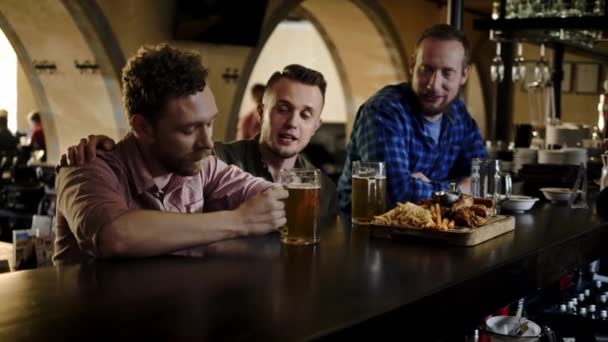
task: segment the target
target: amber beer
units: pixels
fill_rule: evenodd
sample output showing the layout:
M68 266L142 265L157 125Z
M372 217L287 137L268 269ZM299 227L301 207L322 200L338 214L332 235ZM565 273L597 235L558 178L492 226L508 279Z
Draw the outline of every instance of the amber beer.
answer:
M384 163L378 162L365 162L355 161L353 164L351 202L352 222L358 224L365 224L370 222L375 215L379 215L385 212L386 200L386 179L384 167Z
M314 244L319 242L320 196L320 175L318 170L302 169L293 169L282 172L281 182L288 192L289 196L285 202L285 209L287 222L285 226L281 228L281 241L286 244L301 245Z
M318 231L320 203L320 187L315 185L304 185L299 184L286 186L289 194L285 207L286 213L287 223L282 234L282 242L289 244L313 244L319 242L319 235Z

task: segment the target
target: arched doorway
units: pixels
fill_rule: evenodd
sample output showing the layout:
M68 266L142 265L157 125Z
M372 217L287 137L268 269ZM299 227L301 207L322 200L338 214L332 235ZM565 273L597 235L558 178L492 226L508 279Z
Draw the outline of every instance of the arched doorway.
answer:
M106 134L115 138L125 133L127 127L121 106L119 79L120 68L124 63L124 58L105 18L95 2L85 2L44 0L35 2L23 1L0 1L0 26L14 50L21 66L24 80L31 91L31 99L19 112L19 117L31 109L39 109L47 142L48 163L56 163L61 153L84 136L92 132ZM97 66L95 68L85 70L77 67L79 63ZM53 69L46 68L52 65Z
M319 50L327 49L332 59L343 90L345 114L339 113L340 121L344 123L347 138L358 107L370 96L384 85L398 82L406 79L405 52L398 42L395 32L382 7L376 5L371 1L363 1L335 0L331 1L317 0L307 0L300 2L296 1L277 8L267 21L263 30L260 46L251 53L243 74L243 81L237 90L226 137L230 140L235 137L238 115L241 111L243 100L249 101L249 91L250 79L254 70L265 63L262 53L271 36L285 18L292 17L305 20L312 24L321 37L324 44ZM352 39L353 35L352 23L356 22L357 40ZM290 60L286 60L280 63L284 66L295 62ZM287 43L298 44L297 39ZM283 49L291 49L287 44Z
M0 79L0 108L8 111L8 127L11 132L15 133L17 130L17 76L18 64L17 57L10 43L2 31L0 31L0 75L2 75L2 79Z
M290 20L282 21L273 32L262 49L259 58L252 71L246 89L251 89L254 84L259 83L264 84L272 73L280 70L288 64L300 64L322 72L328 83L322 119L324 123L345 123L346 110L346 98L340 77L333 58L322 36L311 21L301 18L296 19L292 18ZM251 96L245 96L241 103L240 116L242 116L256 106ZM291 44L292 40L298 44Z

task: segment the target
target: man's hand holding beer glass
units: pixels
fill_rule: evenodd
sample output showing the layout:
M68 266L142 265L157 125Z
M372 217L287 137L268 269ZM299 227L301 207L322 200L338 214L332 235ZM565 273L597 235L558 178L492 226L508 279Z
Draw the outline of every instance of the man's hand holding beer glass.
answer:
M246 227L250 235L263 234L269 230L278 227L284 226L286 221L284 200L289 196L288 191L279 186L275 186L260 193L252 197L238 207L237 212L237 216L243 220L242 225Z

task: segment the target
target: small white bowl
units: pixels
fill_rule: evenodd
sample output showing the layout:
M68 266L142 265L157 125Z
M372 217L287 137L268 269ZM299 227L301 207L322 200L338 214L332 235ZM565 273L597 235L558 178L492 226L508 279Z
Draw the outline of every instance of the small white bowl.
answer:
M539 199L535 197L516 195L511 195L509 199L500 205L501 210L518 213L522 213L527 210L531 209L534 205Z
M492 333L494 341L508 341L512 342L517 341L538 341L542 330L537 324L525 318L521 318L514 316L495 316L488 319L486 323L487 330ZM524 323L528 328L520 335L509 335L509 332L512 332L516 326Z
M557 202L565 202L570 200L570 198L573 193L571 189L567 188L541 188L540 191L543 192L544 196L549 200Z

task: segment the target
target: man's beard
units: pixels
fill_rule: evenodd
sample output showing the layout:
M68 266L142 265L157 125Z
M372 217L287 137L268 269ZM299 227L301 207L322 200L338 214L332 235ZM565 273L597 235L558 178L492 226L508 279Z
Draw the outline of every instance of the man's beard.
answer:
M443 105L438 108L424 108L422 102L420 98L418 98L418 104L422 112L425 116L434 116L445 112L451 105L453 103L458 99L460 98L460 90L455 96L444 105Z
M446 105L439 108L425 108L421 106L422 111L425 116L434 116L442 113L450 106L451 102Z
M451 104L455 102L459 97L459 95L456 95L456 96L444 105L443 105L439 107L424 107L422 102L419 98L419 106L422 112L425 116L433 116L444 113L445 112L450 108Z
M165 167L172 173L185 177L193 176L197 174L201 169L200 164L200 160L195 162L187 159L181 159L172 164L167 164Z
M200 172L201 167L200 162L204 159L211 155L211 150L207 149L197 152L191 153L185 156L177 158L170 154L167 154L163 156L158 156L159 161L166 170L170 172L184 177L193 176Z

